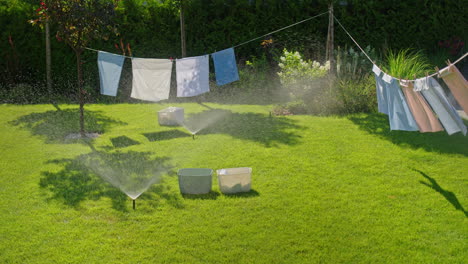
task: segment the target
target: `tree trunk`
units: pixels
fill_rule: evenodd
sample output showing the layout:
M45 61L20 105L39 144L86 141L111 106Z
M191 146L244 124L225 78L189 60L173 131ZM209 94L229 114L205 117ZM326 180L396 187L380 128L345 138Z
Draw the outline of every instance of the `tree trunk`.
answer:
M77 65L78 85L78 95L80 106L80 131L81 137L85 137L84 120L84 106L85 102L83 86L83 79L81 57L82 50L78 48L78 49L75 50L77 61Z
M186 57L186 47L185 30L184 11L184 0L181 0L180 5L180 20L181 38L181 49L182 57Z
M329 7L329 24L328 28L327 45L327 50L326 54L330 64L330 68L329 72L333 75L335 72L334 50L334 17L333 2L330 2Z
M47 90L49 94L49 97L52 97L52 88L51 69L51 53L50 40L50 36L49 21L47 18L45 25L45 34L46 58L46 76L47 86Z

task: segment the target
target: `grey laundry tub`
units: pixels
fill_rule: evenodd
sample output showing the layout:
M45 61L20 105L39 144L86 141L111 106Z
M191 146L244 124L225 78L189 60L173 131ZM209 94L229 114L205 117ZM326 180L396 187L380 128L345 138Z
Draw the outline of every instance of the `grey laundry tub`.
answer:
M205 194L211 192L213 170L206 168L186 168L182 169L179 169L178 174L179 186L181 193L186 194Z

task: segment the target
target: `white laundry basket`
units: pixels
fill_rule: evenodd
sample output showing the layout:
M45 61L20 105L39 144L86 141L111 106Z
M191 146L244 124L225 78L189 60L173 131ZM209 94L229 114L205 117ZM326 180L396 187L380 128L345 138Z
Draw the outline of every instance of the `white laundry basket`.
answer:
M184 109L179 107L169 107L158 111L158 121L160 125L171 126L175 126L183 124L184 120Z
M252 168L246 167L242 167L240 168L231 168L221 169L217 170L218 180L220 191L227 194L242 192L249 192L251 188L251 178Z

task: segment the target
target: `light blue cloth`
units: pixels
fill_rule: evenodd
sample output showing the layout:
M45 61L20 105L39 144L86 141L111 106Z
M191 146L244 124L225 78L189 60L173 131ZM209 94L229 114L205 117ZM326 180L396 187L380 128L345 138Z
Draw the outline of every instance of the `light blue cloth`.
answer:
M378 107L378 111L381 113L388 115L388 106L387 102L388 102L385 88L386 88L385 84L380 76L382 72L381 71L375 64L372 69L375 75L376 83L376 91Z
M383 81L385 88L387 98L390 127L391 130L418 131L420 130L408 106L405 98L403 93L400 88L398 80L390 77L390 82Z
M459 132L462 132L465 136L467 133L467 129L459 115L448 99L442 88L438 82L434 78L430 77L425 77L415 80L414 89L416 91L420 91L438 117L441 123L449 135Z
M238 71L235 56L233 48L229 48L212 54L211 55L213 59L215 71L217 85L221 86L235 81L239 80Z
M199 95L210 91L209 82L209 55L202 55L204 56L190 57L184 58L176 60L176 70L177 92L177 97L190 97Z
M122 69L125 57L120 55L99 51L98 54L98 64L100 80L100 91L102 95L116 96Z

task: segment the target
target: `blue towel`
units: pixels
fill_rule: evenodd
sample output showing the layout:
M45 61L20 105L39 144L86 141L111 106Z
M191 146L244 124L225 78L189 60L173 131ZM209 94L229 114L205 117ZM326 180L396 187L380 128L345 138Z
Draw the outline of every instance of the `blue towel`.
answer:
M385 77L383 82L386 87L385 89L388 101L388 112L391 130L417 131L420 131L408 106L405 98L403 93L400 88L398 80L392 78L388 78L389 82L385 81Z
M211 54L213 59L214 63L215 72L217 85L223 85L239 80L238 70L237 68L235 56L233 48L230 48Z
M122 69L125 57L120 55L99 51L98 54L98 64L100 80L100 91L102 95L116 96Z

